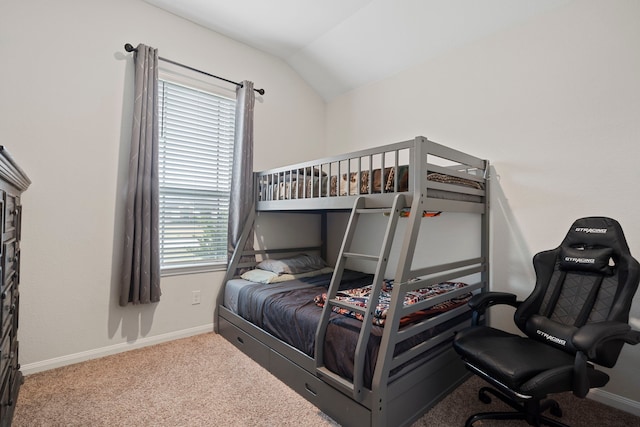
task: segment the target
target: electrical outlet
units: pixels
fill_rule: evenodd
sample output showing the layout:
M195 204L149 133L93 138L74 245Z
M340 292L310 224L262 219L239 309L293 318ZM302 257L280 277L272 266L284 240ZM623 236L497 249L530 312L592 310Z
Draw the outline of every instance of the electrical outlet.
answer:
M200 290L194 290L196 291L192 291L192 305L195 305L200 304L201 300L201 297Z

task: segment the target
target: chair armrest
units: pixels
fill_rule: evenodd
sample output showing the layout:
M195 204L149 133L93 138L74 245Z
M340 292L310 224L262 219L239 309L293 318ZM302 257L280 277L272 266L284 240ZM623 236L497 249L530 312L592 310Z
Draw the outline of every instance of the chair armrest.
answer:
M502 292L484 292L474 295L468 302L468 306L473 310L472 321L472 325L478 325L480 316L485 313L486 309L494 305L502 304L503 305L509 305L517 308L520 304L520 302L516 301L516 295L514 294Z
M521 303L516 301L516 295L514 294L502 292L485 292L474 295L468 302L469 307L473 310L482 313L484 313L488 307L499 304L504 304L516 307Z
M584 398L590 389L587 371L587 366L588 358L596 357L597 348L601 343L612 340L620 340L633 345L640 343L640 332L633 330L627 323L611 321L604 321L585 325L578 329L572 338L572 342L577 350L576 355L573 372L573 392L576 396Z
M577 330L572 339L572 343L577 349L590 355L600 343L612 340L621 340L628 344L635 345L640 343L640 332L633 330L627 323L611 321L600 322L587 324Z

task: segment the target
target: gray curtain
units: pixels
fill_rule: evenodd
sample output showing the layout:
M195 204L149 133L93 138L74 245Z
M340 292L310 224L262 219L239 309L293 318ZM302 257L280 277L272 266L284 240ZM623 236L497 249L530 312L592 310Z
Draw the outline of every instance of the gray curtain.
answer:
M129 175L126 202L124 255L120 299L119 304L125 307L128 303L139 304L158 302L160 298L159 215L158 144L158 55L156 49L140 44L134 54L135 70L135 91L132 132L129 166Z
M228 258L230 258L237 244L248 217L253 207L255 195L253 176L253 121L255 98L253 82L243 81L236 89L236 98L235 135L233 164L229 211L228 240ZM253 234L251 234L244 247L249 250L253 249Z

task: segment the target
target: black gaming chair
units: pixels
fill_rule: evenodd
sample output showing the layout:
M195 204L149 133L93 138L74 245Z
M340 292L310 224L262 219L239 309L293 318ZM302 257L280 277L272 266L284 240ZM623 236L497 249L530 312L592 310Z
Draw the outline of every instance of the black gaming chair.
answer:
M536 254L533 261L537 280L533 292L524 302L518 302L515 295L499 292L488 292L476 295L468 303L474 311L474 325L456 333L453 346L470 370L490 383L495 388L483 387L479 393L480 400L489 404L491 394L514 408L517 412L490 412L473 415L466 422L467 427L481 419L524 419L531 425L567 426L541 414L548 409L552 415L561 416L562 412L557 402L551 399L544 400L548 394L569 391L582 398L586 396L590 388L604 386L609 380L608 375L594 367L598 365L610 368L614 366L624 343L635 344L640 343L640 332L632 330L628 323L630 307L640 280L640 264L631 255L621 227L617 221L603 217L581 218L575 222L558 248ZM496 304L506 304L517 307L513 320L526 337L478 325L478 321L488 307Z

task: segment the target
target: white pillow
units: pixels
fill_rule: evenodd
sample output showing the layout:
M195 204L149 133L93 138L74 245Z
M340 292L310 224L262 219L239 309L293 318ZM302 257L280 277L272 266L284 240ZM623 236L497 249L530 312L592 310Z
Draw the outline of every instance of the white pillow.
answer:
M274 272L258 269L254 269L245 272L241 276L243 279L254 282L259 283L265 283L263 284L271 283L270 280L279 276Z
M332 272L334 268L326 267L321 269L309 272L294 274L285 274L279 275L270 271L258 269L250 270L242 274L241 277L246 280L258 283L268 284L273 283L277 283L307 277L311 277Z

